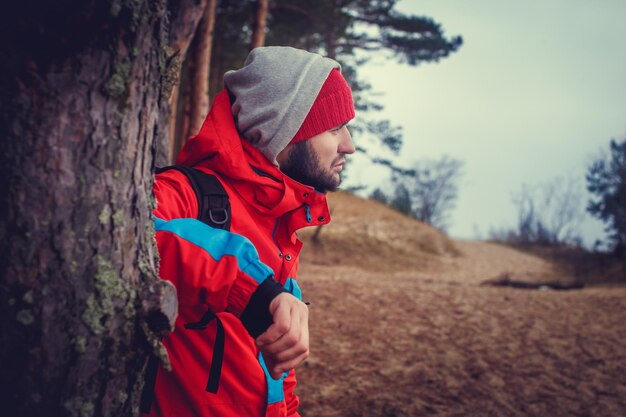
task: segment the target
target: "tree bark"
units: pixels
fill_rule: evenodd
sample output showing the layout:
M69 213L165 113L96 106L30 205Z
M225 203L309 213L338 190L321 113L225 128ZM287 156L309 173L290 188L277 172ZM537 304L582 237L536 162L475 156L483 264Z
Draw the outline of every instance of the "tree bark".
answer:
M167 143L168 99L176 71L168 45L167 0L124 2L68 2L11 3L0 19L0 175L3 185L0 194L0 368L2 414L16 416L136 416L147 353L159 350L159 331L172 327L176 309L175 291L157 277L157 258L152 225L152 171L159 146Z
M172 155L174 159L186 141L190 130L192 106L192 85L189 79L194 70L193 68L195 64L193 56L189 56L183 64L183 72L181 76L181 83L180 87L182 91L182 96L179 101L180 107L180 120L174 140L173 154Z
M219 36L215 36L214 41L209 81L210 89L210 100L212 101L219 91L221 91L223 84L224 62L218 58L222 57L224 46Z
M325 36L326 43L325 48L326 46L326 56L334 60L336 59L337 52L337 48L335 36L335 29L331 22L328 22L327 24Z
M176 142L177 125L179 118L180 110L179 112L180 104L180 85L178 84L173 87L172 94L170 98L170 109L171 111L168 124L169 132L169 136L168 153L166 157L167 162L160 165L163 166L169 165L175 161L174 160L178 148Z
M257 47L265 46L265 34L268 10L269 8L269 0L256 0L256 11L255 20L253 26L253 33L252 33L250 49L251 50Z

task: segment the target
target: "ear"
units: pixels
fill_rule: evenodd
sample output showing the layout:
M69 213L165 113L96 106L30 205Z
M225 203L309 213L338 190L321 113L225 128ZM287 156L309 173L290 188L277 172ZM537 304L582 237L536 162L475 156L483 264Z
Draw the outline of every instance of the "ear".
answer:
M276 156L276 160L277 162L279 167L285 163L286 163L292 148L293 148L293 144L289 144Z

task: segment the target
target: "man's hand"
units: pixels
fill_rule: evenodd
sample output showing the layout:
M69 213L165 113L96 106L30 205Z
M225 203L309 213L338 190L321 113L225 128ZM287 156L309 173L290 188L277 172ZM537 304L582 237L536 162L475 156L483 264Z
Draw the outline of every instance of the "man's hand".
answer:
M256 344L262 352L268 369L272 378L279 379L283 373L292 369L304 361L309 355L308 306L289 293L282 293L275 297L268 306L273 319L273 324L262 334L256 338Z

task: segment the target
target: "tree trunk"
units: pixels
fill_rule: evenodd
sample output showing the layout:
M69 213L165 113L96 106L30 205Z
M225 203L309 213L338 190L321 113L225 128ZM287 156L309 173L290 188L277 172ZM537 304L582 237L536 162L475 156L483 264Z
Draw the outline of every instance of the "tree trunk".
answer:
M181 74L174 86L170 100L171 112L169 116L169 142L168 146L169 154L165 162L158 161L159 166L166 165L173 162L189 134L189 126L191 115L191 105L189 97L190 92L189 83L189 65L183 65L190 54L190 47L199 30L198 26L208 7L213 7L213 11L217 6L208 5L209 0L182 0L179 9L173 11L172 24L172 29L170 33L170 47L176 55L177 59L176 63L181 70ZM209 1L216 3L215 0Z
M194 41L193 73L191 79L191 112L189 129L185 137L197 134L209 110L209 83L211 55L217 0L208 0L207 4Z
M173 152L172 156L174 160L178 153L186 141L189 134L191 121L192 103L192 85L189 79L194 70L193 68L195 64L193 57L189 56L183 64L183 71L181 75L181 82L180 87L182 92L182 96L179 100L180 109L179 122L174 140Z
M213 48L212 58L209 81L210 89L210 98L211 102L213 99L222 88L223 86L223 82L224 64L223 60L219 59L223 54L224 45L222 43L219 35L215 36Z
M326 41L326 56L334 60L336 59L337 51L336 41L335 36L335 29L333 25L329 22L326 29L325 39Z
M180 101L181 97L180 92L180 84L176 84L173 88L172 94L170 98L170 109L171 111L168 124L169 132L169 149L166 162L159 166L165 166L173 163L179 147L176 142L176 136L180 113Z
M167 144L167 99L176 76L168 43L166 0L125 2L68 2L11 3L0 19L0 137L3 141L0 156L0 175L3 185L0 195L0 363L0 396L4 416L136 416L147 353L159 347L156 322L169 329L176 312L175 291L156 277L157 257L151 220L152 200L152 171L158 147Z
M265 46L265 34L267 17L269 6L269 0L256 0L256 13L255 20L253 26L253 31L251 39L251 43L250 48L251 50L257 47Z
M171 100L175 99L169 121L170 130L171 134L170 139L170 163L174 163L176 157L181 148L184 143L184 134L188 129L190 118L190 85L188 80L190 71L189 69L190 63L188 59L181 64L180 80L177 84Z

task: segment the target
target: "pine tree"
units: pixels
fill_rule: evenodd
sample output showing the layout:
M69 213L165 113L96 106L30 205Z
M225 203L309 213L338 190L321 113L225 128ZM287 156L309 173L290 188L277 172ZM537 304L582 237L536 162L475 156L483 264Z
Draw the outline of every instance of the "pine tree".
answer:
M106 417L136 415L145 364L149 353L158 348L159 332L171 326L176 312L175 289L158 278L152 219L152 172L157 151L167 143L167 101L176 73L169 35L179 33L181 28L167 22L174 14L165 0L122 2L69 2L11 2L0 16L0 133L2 140L0 168L3 187L0 195L0 377L2 413L8 416L33 416ZM195 0L177 2L181 15Z
M457 50L462 44L462 37L446 38L440 25L430 18L403 14L395 9L397 0L374 1L370 0L350 0L340 1L330 0L311 2L297 0L287 2L275 1L271 7L267 44L287 44L322 53L341 62L343 66L343 72L352 87L360 118L350 125L355 135L374 137L377 142L395 154L399 152L403 143L402 131L387 120L378 120L372 117L372 113L382 110L382 106L371 99L371 86L358 78L358 68L368 62L367 56L386 54L399 62L414 66L424 62L436 62ZM394 171L402 171L391 160L375 156L367 150L371 145L362 140L356 140L360 143L357 149L369 156L372 162L386 165Z
M403 143L402 130L388 121L375 118L371 115L383 107L371 99L371 85L359 80L358 69L369 60L362 57L385 54L399 62L414 66L424 62L436 62L457 50L463 44L460 36L445 38L442 27L431 18L402 14L395 9L397 0L374 1L370 0L324 0L312 2L303 0L269 1L265 45L292 46L323 54L341 62L344 74L352 87L359 117L351 126L352 133L357 136L358 150L366 154L375 163L386 165L396 172L402 171L391 160L375 156L369 149L379 144L397 155ZM254 31L257 1L220 0L218 7L211 71L211 97L222 89L222 76L226 70L238 68L242 65L249 48L251 37ZM364 136L375 139L371 142L362 140Z
M587 211L607 224L606 230L616 253L626 253L626 138L620 143L614 140L610 140L610 153L608 157L597 158L588 168L586 177L588 190L593 196L587 207Z

